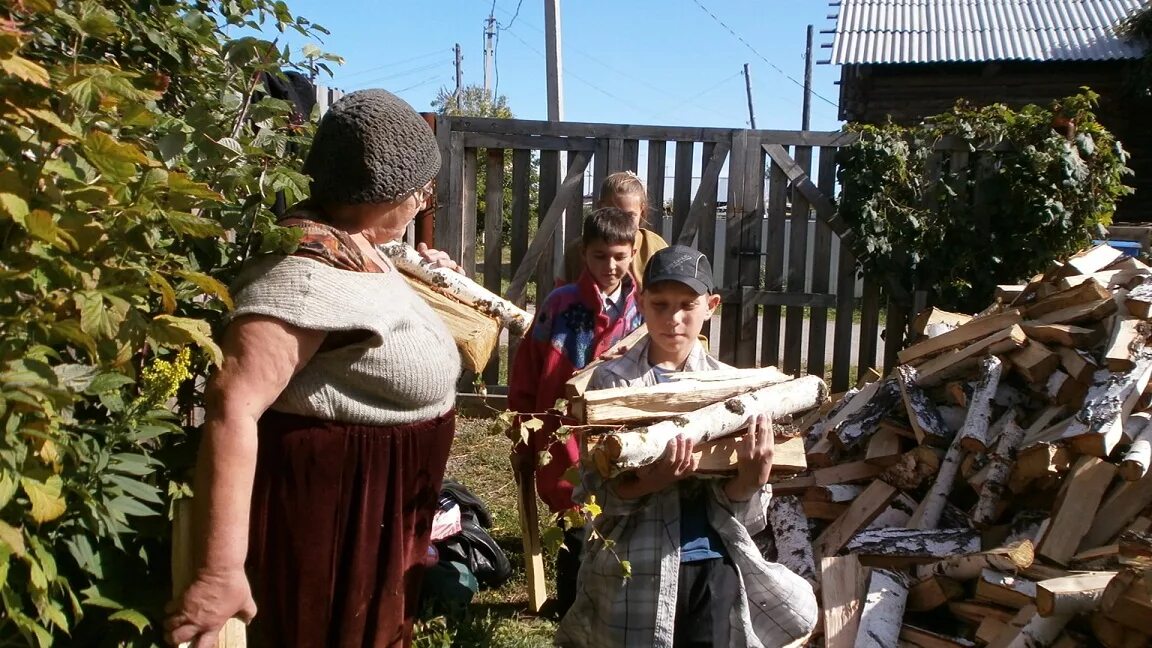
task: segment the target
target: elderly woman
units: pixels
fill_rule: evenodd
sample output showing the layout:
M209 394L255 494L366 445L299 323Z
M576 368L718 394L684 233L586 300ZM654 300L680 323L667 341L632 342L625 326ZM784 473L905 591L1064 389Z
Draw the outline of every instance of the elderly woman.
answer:
M165 626L169 642L209 646L228 617L250 620L261 609L251 634L261 645L317 648L408 645L434 510L454 432L453 402L460 365L455 343L441 321L408 286L376 246L397 239L426 202L441 160L433 133L409 105L385 90L354 91L335 104L322 119L304 168L312 176L311 199L297 206L281 224L301 228L303 239L295 254L254 259L242 272L233 289L236 307L223 338L224 362L207 387L207 415L196 475L196 512L201 546L194 581L172 605Z

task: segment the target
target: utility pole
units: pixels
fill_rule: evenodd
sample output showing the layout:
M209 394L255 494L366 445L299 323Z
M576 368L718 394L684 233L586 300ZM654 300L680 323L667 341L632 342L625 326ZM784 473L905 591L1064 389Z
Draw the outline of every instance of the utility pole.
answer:
M493 71L495 26L496 20L494 15L490 14L486 20L484 54L484 70L483 85L486 96L491 99Z
M563 111L563 91L560 22L560 0L544 0L545 17L547 89L547 115L549 121L560 121L564 120Z
M808 24L807 29L805 59L804 92L802 108L802 130L806 131L810 129L812 90L813 54L813 41L814 27Z
M454 101L456 109L459 113L462 103L462 59L463 61L461 46L457 43L455 46L455 84Z
M750 68L748 63L745 63L743 68L746 82L746 90L749 116L751 129L756 130L756 123L754 113L750 75Z

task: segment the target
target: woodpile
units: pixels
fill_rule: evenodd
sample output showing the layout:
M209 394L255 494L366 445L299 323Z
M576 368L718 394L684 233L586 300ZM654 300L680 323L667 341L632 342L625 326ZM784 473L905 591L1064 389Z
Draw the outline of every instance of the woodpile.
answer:
M1149 384L1152 373L1152 270L1103 244L1056 264L1024 286L1001 286L995 304L973 317L930 309L915 319L916 341L898 354L899 367L828 401L801 422L810 469L774 482L774 505L788 521L787 537L775 528L777 559L815 582L822 602L822 625L811 644L834 648L853 646L1127 647L1152 645L1152 577L1144 578L1152 559L1152 389ZM814 552L807 555L784 548L796 545L796 528L807 528Z

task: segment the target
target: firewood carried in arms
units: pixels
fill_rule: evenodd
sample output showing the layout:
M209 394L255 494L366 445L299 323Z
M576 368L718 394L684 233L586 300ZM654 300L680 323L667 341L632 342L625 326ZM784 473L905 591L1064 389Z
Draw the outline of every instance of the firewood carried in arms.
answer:
M378 246L379 251L389 258L401 272L414 277L431 286L437 291L454 298L496 319L514 335L523 337L527 332L532 320L531 315L511 302L491 292L479 284L461 274L445 268L430 268L417 251L403 242L396 241Z
M732 435L747 427L752 416L763 413L774 419L811 409L820 405L828 398L828 388L822 379L816 376L804 376L785 382L777 383L723 400L690 412L683 413L649 425L596 435L586 435L584 446L586 456L604 477L653 463L663 455L669 441L680 435L697 445Z

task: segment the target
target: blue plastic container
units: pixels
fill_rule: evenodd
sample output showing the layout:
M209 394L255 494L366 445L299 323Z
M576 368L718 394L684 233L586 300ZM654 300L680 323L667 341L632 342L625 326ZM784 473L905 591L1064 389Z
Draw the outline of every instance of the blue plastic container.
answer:
M1125 256L1132 257L1138 257L1141 251L1141 247L1140 243L1136 241L1114 240L1094 240L1092 244L1097 245L1104 243L1123 252Z

